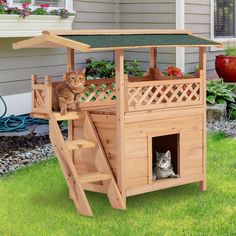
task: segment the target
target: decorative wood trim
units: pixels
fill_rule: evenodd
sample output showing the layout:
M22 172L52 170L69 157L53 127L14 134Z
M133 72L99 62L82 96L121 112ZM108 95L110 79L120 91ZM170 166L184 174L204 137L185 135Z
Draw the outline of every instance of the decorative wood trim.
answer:
M149 86L166 85L176 84L191 83L199 83L201 82L200 78L190 78L190 77L186 79L186 77L184 78L185 77L178 79L171 78L163 80L162 79L153 81L149 81L133 82L129 82L128 84L128 88L136 87Z
M57 47L57 48L61 47L65 47L80 50L78 51L82 51L87 52L90 46L89 45L78 42L68 39L58 36L54 34L44 34L33 38L27 39L13 44L13 49L29 48L46 47L44 48L51 47Z
M83 43L68 39L55 35L51 34L50 35L46 35L46 37L48 41L53 43L58 44L59 47L66 47L79 50L85 52L87 52L89 49L90 47L91 46Z

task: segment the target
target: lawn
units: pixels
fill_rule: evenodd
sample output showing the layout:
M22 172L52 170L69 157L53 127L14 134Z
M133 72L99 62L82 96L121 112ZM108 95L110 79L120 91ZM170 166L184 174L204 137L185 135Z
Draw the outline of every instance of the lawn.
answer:
M111 208L105 195L94 193L88 193L88 198L94 213L94 218L89 218L78 215L72 201L68 199L68 191L60 169L56 160L47 161L19 171L15 174L0 179L0 236L11 235L15 236L54 235L58 236L65 235L75 235L90 236L97 235L108 236L119 235L123 236L136 235L220 235L236 235L236 140L224 138L222 135L209 135L207 140L208 150L207 172L208 188L206 192L202 193L198 191L198 184L192 184L154 192L128 198L127 203L128 211L120 211Z

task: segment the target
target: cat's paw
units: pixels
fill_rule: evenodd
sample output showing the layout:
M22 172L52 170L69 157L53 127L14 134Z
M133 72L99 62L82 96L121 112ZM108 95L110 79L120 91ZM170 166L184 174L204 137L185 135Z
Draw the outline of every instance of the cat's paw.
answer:
M175 178L179 178L179 175L174 174L176 175L172 176Z
M156 181L157 178L156 175L153 175L152 180L155 181Z

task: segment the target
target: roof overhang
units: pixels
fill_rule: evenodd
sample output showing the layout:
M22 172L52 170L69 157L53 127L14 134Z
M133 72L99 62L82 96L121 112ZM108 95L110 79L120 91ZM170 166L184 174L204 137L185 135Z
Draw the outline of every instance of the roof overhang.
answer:
M190 31L182 30L70 30L68 31L43 31L42 35L24 40L13 44L13 49L30 48L72 48L83 52L112 50L121 49L141 48L160 47L209 47L207 46L223 47L223 44L206 39L193 35ZM187 40L181 40L184 36Z

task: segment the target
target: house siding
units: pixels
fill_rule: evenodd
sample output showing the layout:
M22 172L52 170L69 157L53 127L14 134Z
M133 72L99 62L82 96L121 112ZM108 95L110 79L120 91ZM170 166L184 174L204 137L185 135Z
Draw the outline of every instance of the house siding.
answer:
M34 49L12 50L12 43L22 40L24 38L0 38L0 96L24 93L30 92L31 88L31 83L30 78L32 74L37 74L40 78L48 74L54 77L60 77L65 72L66 68L65 64L66 60L65 49ZM73 29L96 28L117 28L117 5L115 0L84 0L82 1L74 0L74 8L77 13L73 25ZM113 58L113 53L109 52L103 53L82 53L76 52L75 56L76 68L79 69L83 66L86 58L93 57L100 59L109 59Z
M132 28L135 29L176 29L175 16L175 1L171 0L170 1L158 0L149 0L145 1L141 0L120 0L120 29L128 29ZM141 50L126 50L125 55L125 60L133 60L135 59L141 62L141 66L143 70L147 70L149 63L149 49L143 49ZM158 49L158 66L162 69L167 65L171 64L175 64L175 48L164 49Z
M192 31L193 33L202 37L209 38L210 40L211 36L211 0L200 0L196 1L192 0L185 0L185 28ZM185 58L186 72L193 72L196 64L198 64L198 49L196 48L186 48L185 51ZM207 48L207 73L209 77L214 77L216 76L215 67L215 56L223 53L221 52L223 51L211 51L211 48Z

